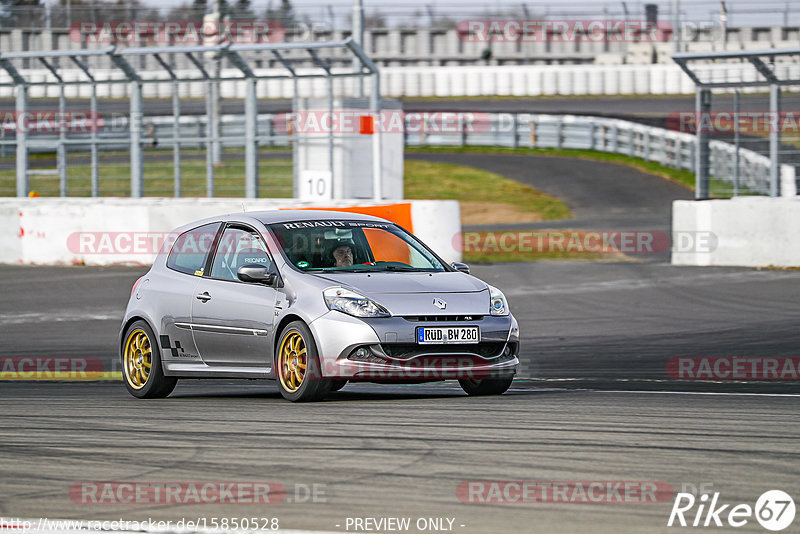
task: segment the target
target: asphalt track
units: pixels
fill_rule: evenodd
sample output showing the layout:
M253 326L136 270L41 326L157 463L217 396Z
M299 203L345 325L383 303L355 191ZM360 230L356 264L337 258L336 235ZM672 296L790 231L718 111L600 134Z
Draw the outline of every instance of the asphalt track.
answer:
M733 268L699 268L676 267L656 262L600 263L582 262L539 262L472 266L474 274L505 291L522 331L521 376L542 381L543 385L579 383L593 387L642 387L676 387L719 391L720 385L690 382L667 385L660 382L669 379L667 364L673 357L726 357L800 356L796 329L800 316L800 271L761 271ZM99 358L108 371L119 370L116 353L118 328L132 283L145 269L117 267L103 268L2 266L0 274L0 326L0 355L5 357L60 356ZM796 384L764 384L757 390L800 392ZM723 384L728 391L750 391L756 386Z
M799 356L797 337L800 295L800 271L673 267L661 260L618 263L554 262L473 265L473 273L505 291L523 332L522 377L507 395L496 398L469 398L451 384L424 386L349 385L320 404L296 405L283 401L272 382L182 381L168 400L137 401L117 382L82 383L0 382L0 516L130 520L229 517L278 517L281 528L345 531L347 517L452 517L456 532L666 532L672 498L656 504L472 503L460 501L456 490L463 481L664 481L678 492L686 485L713 487L724 503L753 503L766 489L783 489L798 499L798 389L796 382L759 384L670 381L665 369L670 358L681 356ZM95 356L115 370L117 329L132 283L145 269L119 268L1 266L0 279L0 356ZM687 192L631 170L596 167L599 178L592 197L578 195L592 176L575 165L574 175L550 158L492 161L481 155L486 167L545 189L559 187L581 223L598 227L625 220L626 210L640 209L633 224L666 225L670 196ZM287 487L288 500L274 505L90 504L70 499L69 488L84 481L152 482L275 481ZM619 198L613 192L632 179L652 194ZM296 493L316 483L323 493L313 502L299 502ZM758 532L752 521L742 532Z
M655 381L668 379L667 362L675 356L720 356L797 355L795 326L800 313L796 305L800 296L800 272L718 268L710 269L682 268L668 265L668 252L635 255L626 263L562 262L517 263L473 266L475 274L506 291L522 329L522 377L537 379L590 380L595 388L599 382L618 387L620 380ZM118 325L131 286L144 269L116 267L106 268L0 266L0 291L11 298L0 300L0 355L13 357L58 355L100 358L107 370L116 370L116 340ZM462 163L492 170L565 199L576 218L529 225L507 225L494 228L501 231L533 227L608 230L669 231L670 201L689 197L692 193L684 187L621 165L563 158L470 154L414 153L408 157Z
M656 504L517 503L490 504L461 502L456 490L463 481L664 481L677 491L689 484L721 492L721 502L753 504L767 489L782 488L797 498L798 452L797 397L610 392L517 388L498 398L469 398L454 389L422 386L406 387L349 386L323 403L300 406L283 401L271 384L225 382L181 384L169 400L139 401L127 395L120 383L77 384L3 384L0 388L0 421L4 428L0 460L0 516L129 520L238 517L277 517L281 528L345 532L347 517L445 517L454 519L454 532L465 533L654 533L683 530L665 528L672 505L671 495ZM273 505L224 504L120 504L107 497L102 505L69 498L70 488L85 481L148 482L278 482L288 490L289 500ZM317 502L297 502L297 489L317 485ZM752 525L736 531L758 532Z
M668 231L671 226L671 205L673 200L687 200L693 198L693 192L682 185L644 173L628 166L606 162L553 156L541 157L472 153L441 153L407 152L406 159L434 161L472 166L494 172L528 185L562 200L568 205L573 213L573 218L557 221L506 225L505 228L572 228L658 230ZM481 227L468 227L477 230Z

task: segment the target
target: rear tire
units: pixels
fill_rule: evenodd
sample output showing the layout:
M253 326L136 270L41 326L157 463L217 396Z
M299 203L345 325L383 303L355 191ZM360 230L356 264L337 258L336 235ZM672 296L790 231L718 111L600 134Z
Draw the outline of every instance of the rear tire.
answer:
M310 331L306 325L298 320L286 326L280 336L276 357L275 372L281 394L284 398L293 402L307 402L321 400L331 391L332 380L323 378L316 344Z
M512 383L514 375L507 375L509 376L486 378L477 380L473 379L460 379L459 382L463 390L470 396L479 396L500 395L504 393L508 390Z
M127 329L124 339L122 351L123 379L128 390L134 397L145 399L161 398L167 397L174 389L178 378L164 376L161 363L160 350L156 342L157 338L149 325L145 321L137 320Z

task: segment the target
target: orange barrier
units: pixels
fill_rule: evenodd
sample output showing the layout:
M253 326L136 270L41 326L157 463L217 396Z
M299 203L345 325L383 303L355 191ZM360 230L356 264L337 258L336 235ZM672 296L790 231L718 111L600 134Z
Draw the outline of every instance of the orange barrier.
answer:
M282 209L292 209L311 210L334 211L356 213L378 217L389 220L399 225L408 231L413 233L413 228L411 208L412 204L409 202L401 203L373 206L341 207L324 207L318 206L312 207L290 208L279 208Z

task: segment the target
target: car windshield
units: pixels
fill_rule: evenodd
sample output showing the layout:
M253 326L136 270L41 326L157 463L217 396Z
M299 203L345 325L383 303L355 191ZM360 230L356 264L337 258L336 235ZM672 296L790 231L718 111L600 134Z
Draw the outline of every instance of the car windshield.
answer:
M302 271L367 272L445 271L443 264L415 238L394 224L388 223L339 220L314 220L273 224L271 227L286 257L295 266Z

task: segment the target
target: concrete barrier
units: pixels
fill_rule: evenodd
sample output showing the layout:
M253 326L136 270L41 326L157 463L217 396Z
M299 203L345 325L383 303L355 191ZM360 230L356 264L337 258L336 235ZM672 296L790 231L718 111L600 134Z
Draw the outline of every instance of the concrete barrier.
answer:
M436 96L441 97L477 96L597 95L668 94L694 93L694 83L677 65L595 65L547 65L459 66L394 66L381 68L382 94L388 97ZM257 84L257 98L292 98L294 89L292 80L268 80ZM131 90L118 70L98 71L98 79L116 78L120 83L98 86L98 97L125 98ZM304 79L299 82L302 96L326 97L327 92L326 80L311 81ZM172 93L172 84L158 84L145 83L143 89L145 98L169 98ZM205 82L180 84L179 93L182 98L204 98L206 90ZM244 98L244 85L241 81L227 80L220 83L222 95L227 98ZM48 96L57 98L58 88L33 85L31 89L30 98ZM88 84L68 89L68 96L88 98L90 89ZM22 71L34 81L43 81L51 75L45 71L31 69ZM14 87L0 87L0 98L11 98L14 94ZM142 76L146 78L163 77L164 71L142 71ZM64 75L86 79L80 71L64 69ZM277 74L278 70L256 69L258 75ZM752 74L744 72L737 77L744 78ZM336 68L334 72L343 72L347 69ZM366 81L368 92L370 81Z
M527 81L526 83L528 96L538 96L542 94L542 69L538 68L532 68L527 70Z
M172 229L195 220L222 214L249 211L297 209L328 209L370 214L393 220L416 235L447 261L461 261L459 237L461 232L459 203L455 201L422 200L373 203L356 200L332 201L324 205L290 199L248 199L146 198L142 199L120 198L0 198L0 263L52 265L67 264L103 265L125 264L146 265L152 263L160 243Z
M515 70L511 76L511 83L512 85L511 94L515 96L527 96L527 88L526 75L525 71Z
M558 90L557 82L557 78L558 72L552 69L547 69L542 71L542 94L547 95L553 95L557 94Z
M603 94L604 90L603 82L604 78L603 69L593 66L588 69L588 79L587 90L589 95L596 95Z
M800 208L800 198L738 197L728 200L686 201L674 201L673 206L672 228L673 234L672 263L676 265L704 266L793 267L800 266Z

